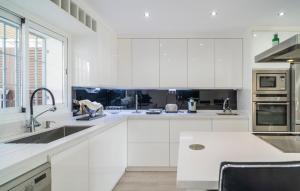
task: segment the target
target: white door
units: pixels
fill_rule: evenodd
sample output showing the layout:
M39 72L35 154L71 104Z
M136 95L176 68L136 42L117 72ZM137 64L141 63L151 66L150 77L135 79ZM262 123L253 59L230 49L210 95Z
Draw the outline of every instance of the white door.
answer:
M132 83L132 59L131 44L131 40L129 39L119 39L118 42L118 56L117 75L117 86L125 88L126 87L131 87Z
M155 39L135 39L133 40L132 41L132 79L133 87L140 88L158 88L159 86L159 40Z
M191 88L213 88L214 86L214 43L213 39L192 39L188 40L188 87Z
M186 88L187 86L187 40L185 39L164 39L160 40L160 87L165 88Z
M89 186L88 187L89 181L89 163L88 159L89 155L88 146L88 141L85 141L77 145L67 149L51 157L50 162L51 160L51 177L52 181L51 185L52 187L52 191L68 191L66 190L75 191L79 191L88 190Z
M220 88L225 89L223 88L234 89L238 89L242 88L243 84L243 51L242 40L240 39L215 39L215 88Z

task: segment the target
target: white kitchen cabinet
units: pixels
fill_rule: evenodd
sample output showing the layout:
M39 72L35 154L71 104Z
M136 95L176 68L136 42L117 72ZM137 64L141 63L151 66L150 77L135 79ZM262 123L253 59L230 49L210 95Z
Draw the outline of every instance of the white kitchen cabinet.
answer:
M57 154L51 157L50 162L51 160L51 167L52 191L68 191L66 190L78 191L89 190L89 152L88 141L83 141L85 142L80 143Z
M169 165L169 120L153 120L128 120L128 167L168 167Z
M213 131L222 132L248 132L249 130L249 121L246 119L214 119L212 122L212 127Z
M187 86L187 40L185 39L161 39L160 42L160 87L163 88L186 88Z
M117 183L125 171L127 164L127 122L120 123L122 124L117 125L98 135L94 137L89 140L89 191L111 191Z
M243 84L243 44L241 39L216 39L214 44L215 48L215 88L219 88L238 89L242 88Z
M188 87L191 88L213 88L214 86L214 40L212 39L189 39L188 42Z
M212 131L212 123L210 119L179 119L177 120L170 120L170 141L173 142L179 142L180 134L181 132L188 131Z
M179 142L171 142L170 145L170 166L173 167L177 167L178 158L179 148Z
M140 142L130 143L129 141L128 146L128 166L131 167L168 167L169 165L169 143L151 142L153 143Z
M133 87L138 88L158 88L159 86L159 40L157 39L133 39L132 42L132 83Z
M129 120L128 123L128 142L169 142L169 120Z
M118 57L117 76L117 86L125 88L126 87L131 87L132 83L132 49L131 40L129 39L119 39L118 42Z

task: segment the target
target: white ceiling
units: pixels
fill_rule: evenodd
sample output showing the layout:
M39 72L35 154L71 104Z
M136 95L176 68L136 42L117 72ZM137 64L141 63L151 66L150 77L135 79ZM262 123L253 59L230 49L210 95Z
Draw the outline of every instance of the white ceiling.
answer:
M222 34L226 33L231 34L242 33L249 28L255 26L300 26L300 0L86 0L102 17L102 18L120 34L195 34L199 33L206 34ZM211 17L210 12L215 9L219 14L215 17ZM279 11L283 11L287 14L281 18L277 16ZM150 12L150 18L146 19L144 15L145 10Z

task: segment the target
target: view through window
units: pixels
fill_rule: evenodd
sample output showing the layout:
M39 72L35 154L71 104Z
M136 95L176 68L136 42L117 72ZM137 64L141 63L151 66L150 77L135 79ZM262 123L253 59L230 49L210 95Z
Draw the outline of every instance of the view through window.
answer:
M20 63L20 25L11 21L0 16L0 108L19 107L21 104L21 86L20 81L21 76Z
M64 93L64 43L60 40L43 33L36 30L31 30L29 36L29 47L28 51L29 59L29 84L29 96L31 96L32 92L36 89L40 87L45 87L51 90L56 100L56 103L63 103ZM51 104L51 100L48 94L44 91L42 92L38 92L34 98L34 105L40 105Z

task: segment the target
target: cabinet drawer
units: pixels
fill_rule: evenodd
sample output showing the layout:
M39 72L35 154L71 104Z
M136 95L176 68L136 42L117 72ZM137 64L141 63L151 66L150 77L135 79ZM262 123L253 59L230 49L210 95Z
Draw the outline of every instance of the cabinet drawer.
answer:
M169 142L169 121L167 120L129 120L128 123L128 142Z
M147 166L158 167L162 166L166 167L169 166L169 143L128 143L128 166Z
M240 132L248 132L249 130L248 124L248 120L242 119L215 119L217 120L213 120L213 131L217 131Z
M170 141L173 142L179 142L180 133L186 131L212 131L212 129L211 120L207 120L203 119L205 120L170 120Z

